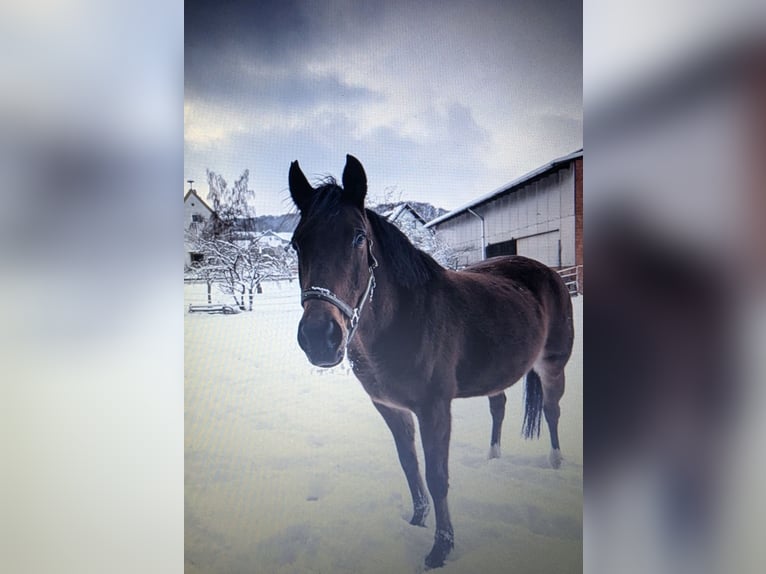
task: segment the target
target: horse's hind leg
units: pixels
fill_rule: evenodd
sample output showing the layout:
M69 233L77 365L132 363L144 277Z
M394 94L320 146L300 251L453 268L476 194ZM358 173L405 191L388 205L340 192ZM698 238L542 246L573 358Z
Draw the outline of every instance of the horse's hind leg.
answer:
M413 514L410 524L424 527L426 517L429 511L429 502L419 470L414 440L415 430L412 414L410 412L392 408L378 403L372 402L380 413L391 431L394 438L400 462L406 477L413 501Z
M501 455L500 444L502 425L505 414L506 397L505 392L489 397L490 411L492 418L492 425L490 449L488 458L499 458Z
M565 386L565 378L563 370L558 370L553 374L545 372L541 375L543 398L543 412L549 429L551 444L551 451L549 457L550 464L554 468L559 468L562 461L558 432L558 423L560 415L559 401L563 395Z

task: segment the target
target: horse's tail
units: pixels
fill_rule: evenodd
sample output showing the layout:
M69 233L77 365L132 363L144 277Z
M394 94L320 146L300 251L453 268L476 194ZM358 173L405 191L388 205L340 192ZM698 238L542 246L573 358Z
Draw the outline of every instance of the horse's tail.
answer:
M522 434L526 439L535 438L539 438L543 403L542 383L540 377L534 370L530 370L526 375L525 398L525 407L524 418L522 426Z

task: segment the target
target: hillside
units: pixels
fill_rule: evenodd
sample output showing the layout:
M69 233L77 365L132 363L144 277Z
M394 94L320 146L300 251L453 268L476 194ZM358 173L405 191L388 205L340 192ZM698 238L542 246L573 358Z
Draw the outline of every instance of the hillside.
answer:
M289 213L281 215L263 215L255 218L255 231L261 232L269 230L276 232L292 232L296 227L300 218L299 214L297 213Z

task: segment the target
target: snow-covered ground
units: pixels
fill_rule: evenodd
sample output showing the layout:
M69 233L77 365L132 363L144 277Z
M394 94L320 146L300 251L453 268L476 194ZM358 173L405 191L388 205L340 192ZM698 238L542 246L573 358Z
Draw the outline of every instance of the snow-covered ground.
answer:
M434 519L430 514L426 528L410 527L411 500L389 431L357 380L342 365L327 372L311 367L296 343L296 330L301 313L297 283L266 283L253 312L230 316L187 313L185 323L185 573L420 573L432 542ZM522 384L509 388L502 458L487 460L491 422L487 398L454 400L450 459L450 507L457 543L441 573L540 572L582 572L582 297L575 298L576 348L567 368L567 389L561 403L560 435L564 464L557 471L548 466L549 439L545 425L540 440L521 439ZM185 285L185 304L206 302L205 285Z

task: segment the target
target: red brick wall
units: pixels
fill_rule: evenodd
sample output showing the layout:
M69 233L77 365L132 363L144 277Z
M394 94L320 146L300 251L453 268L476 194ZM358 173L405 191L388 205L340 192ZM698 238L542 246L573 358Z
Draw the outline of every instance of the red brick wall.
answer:
M583 158L577 158L575 161L575 257L576 265L583 265Z
M579 158L575 160L575 259L576 265L583 265L583 158ZM578 280L578 289L580 293L584 293L584 267L580 269Z

